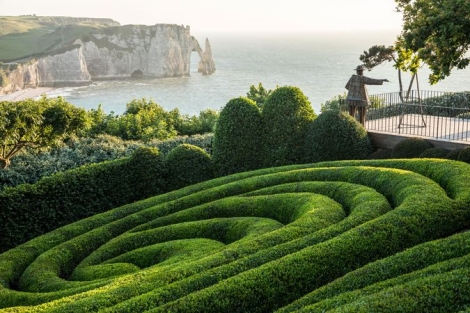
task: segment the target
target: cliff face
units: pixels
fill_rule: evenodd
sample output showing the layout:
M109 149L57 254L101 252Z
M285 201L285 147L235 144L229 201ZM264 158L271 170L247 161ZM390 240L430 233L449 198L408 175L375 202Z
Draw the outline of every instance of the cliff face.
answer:
M179 77L190 76L190 61L192 52L196 51L201 59L198 71L206 75L216 72L209 43L206 38L206 51L202 51L196 39L190 35L190 28L177 25L163 24L158 24L153 26L128 25L110 27L95 31L67 46L62 47L43 56L27 62L16 64L15 69L5 70L1 73L0 95L28 87L84 85L90 84L92 80L98 80L137 77L153 78L162 77Z

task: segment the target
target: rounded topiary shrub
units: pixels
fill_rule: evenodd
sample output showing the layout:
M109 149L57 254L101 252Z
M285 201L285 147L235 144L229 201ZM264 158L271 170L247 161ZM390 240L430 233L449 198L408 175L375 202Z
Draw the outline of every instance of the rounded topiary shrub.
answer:
M463 150L461 148L457 148L452 150L446 155L446 157L444 158L451 160L458 160L459 153Z
M147 197L155 195L166 191L166 181L167 171L165 165L164 158L157 148L143 147L139 147L134 151L129 160L129 164L127 170L134 176L136 183L131 188L136 192L142 193L143 196Z
M392 150L392 158L419 158L422 153L426 150L433 148L432 144L428 141L422 138L414 137L412 138L408 138L401 141L397 144L395 146Z
M449 154L449 150L448 150L444 148L438 148L434 147L426 150L421 153L420 158L447 158L445 157Z
M306 138L305 145L305 150L307 158L306 162L314 162L336 160L359 159L365 159L370 155L373 150L371 142L366 129L352 117L345 113L338 111L325 111L316 119L310 124Z
M458 156L458 160L461 161L468 163L470 163L470 147L465 147L467 148L462 149L459 154Z
M368 157L368 159L390 159L391 157L392 150L390 149L377 149L377 150L371 153Z
M177 189L204 181L213 178L212 159L210 155L201 148L190 144L181 144L170 151L166 157L165 160L168 171L168 184L171 189Z
M222 110L215 128L212 149L212 153L214 168L218 176L228 175L233 173L251 170L259 168L262 154L260 139L260 134L262 127L261 113L255 102L245 97L238 97L230 100Z
M308 125L317 117L308 99L298 87L288 86L278 88L269 96L264 105L262 115L264 123L264 130L262 134L265 149L264 154L264 162L265 166L275 166L300 163L305 158L303 149Z

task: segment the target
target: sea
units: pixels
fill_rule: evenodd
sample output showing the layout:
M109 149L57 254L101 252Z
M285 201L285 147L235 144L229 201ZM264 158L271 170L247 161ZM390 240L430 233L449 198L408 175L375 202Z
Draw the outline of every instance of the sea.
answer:
M221 110L230 99L246 95L251 85L258 86L259 82L267 89L274 89L279 86L298 86L308 98L315 112L320 113L321 104L346 92L345 85L351 75L355 73L356 66L360 64L359 56L373 45L383 45L388 46L394 43L399 32L395 31L371 31L357 32L283 33L192 33L202 45L208 37L217 71L211 76L204 76L197 72L199 57L196 52L192 52L190 77L180 78L162 78L147 80L122 80L98 81L88 86L56 89L48 93L49 97L61 96L74 105L88 109L96 109L100 105L106 113L123 114L128 103L135 99L153 100L167 110L178 109L182 115L197 115L205 109ZM470 68L462 70L454 70L451 75L443 81L431 86L428 82L429 69L423 65L418 74L420 90L447 91L453 92L470 90ZM372 78L383 79L387 78L390 82L377 86L368 86L368 94L378 94L399 91L398 74L392 63L385 63L363 74ZM404 87L407 88L411 75L403 72Z

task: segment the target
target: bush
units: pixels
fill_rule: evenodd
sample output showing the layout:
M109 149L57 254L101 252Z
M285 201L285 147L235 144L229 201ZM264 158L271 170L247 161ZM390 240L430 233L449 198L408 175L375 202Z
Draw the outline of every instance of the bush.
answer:
M391 158L392 149L377 149L377 150L373 152L369 155L367 159L387 159Z
M182 144L171 150L165 159L166 166L168 170L168 186L172 189L176 189L201 182L209 179L213 177L212 160L210 155L199 147L188 144Z
M395 146L392 150L392 158L419 158L424 151L433 147L431 143L423 138L414 137L412 138L408 138L401 141L397 144Z
M365 128L352 117L343 112L337 111L324 111L310 124L306 138L305 145L305 149L307 158L306 162L315 162L333 160L360 159L366 159L368 155L372 152L372 145Z
M298 87L288 86L276 88L268 98L265 103L262 114L264 125L264 130L262 133L262 141L265 145L264 160L265 166L275 166L300 163L304 158L304 146L307 129L310 122L317 117L308 99Z
M1 237L0 252L5 250L56 228L115 207L149 197L166 191L164 161L157 149L139 148L131 157L107 162L91 164L44 178L32 185L26 184L13 188L6 188L0 195L0 239Z
M458 160L463 162L470 163L470 147L466 147L460 151L458 156Z
M66 144L60 147L53 148L48 151L37 152L34 150L27 151L14 158L10 167L0 172L0 191L7 187L13 187L25 183L34 183L43 177L50 176L58 172L64 171L79 167L87 164L113 160L125 157L129 157L137 148L143 146L157 148L163 156L167 155L170 150L181 144L185 143L194 145L204 149L207 153L211 154L212 150L212 142L213 134L203 134L205 135L182 136L178 136L168 140L153 140L146 143L138 141L125 141L118 137L107 135L99 135L94 138L74 138L67 140Z
M420 158L446 158L450 151L446 149L442 148L431 148L426 150L421 153Z
M326 103L321 103L320 108L320 112L323 113L323 112L331 110L336 111L348 111L348 106L346 103L346 92L342 93L344 94L340 94L325 102Z
M454 149L450 151L449 152L446 156L446 159L454 160L458 160L458 156L459 154L462 150L461 148L458 148Z
M216 173L220 176L259 168L262 154L259 141L262 124L261 115L260 111L255 102L245 97L238 97L230 100L222 110L214 132L213 149L213 160Z

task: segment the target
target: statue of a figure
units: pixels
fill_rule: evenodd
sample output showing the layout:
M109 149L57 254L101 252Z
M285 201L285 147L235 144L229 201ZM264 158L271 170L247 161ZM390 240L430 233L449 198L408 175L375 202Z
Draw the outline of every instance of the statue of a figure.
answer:
M370 104L370 100L365 85L381 85L389 80L385 79L372 79L362 75L365 69L365 65L360 65L355 68L357 74L353 74L349 80L345 87L348 91L346 99L346 103L349 107L349 114L355 118L356 110L357 108L359 112L359 121L363 126L365 122L365 117L367 108Z

